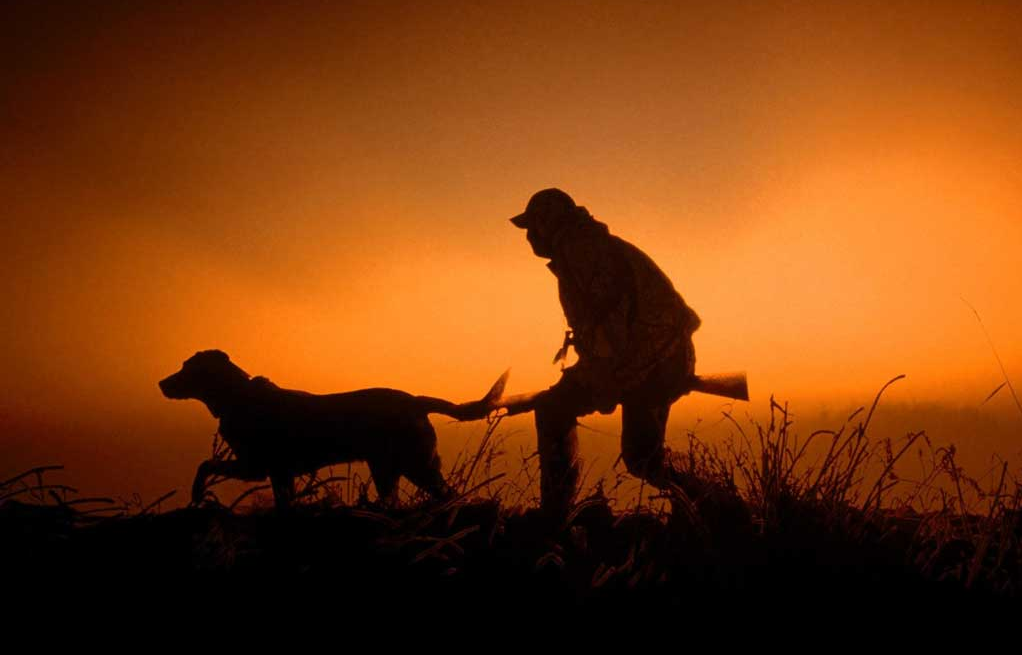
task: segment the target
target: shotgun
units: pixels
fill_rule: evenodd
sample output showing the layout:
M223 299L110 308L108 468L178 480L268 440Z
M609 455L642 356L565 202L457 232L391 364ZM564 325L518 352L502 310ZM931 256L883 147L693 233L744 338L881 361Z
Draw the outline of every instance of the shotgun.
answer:
M736 400L749 401L746 373L742 372L729 373L701 376L697 375L693 377L690 387L691 391L724 397ZM494 402L491 406L497 409L505 409L508 416L533 411L536 405L547 391L542 391L503 397Z

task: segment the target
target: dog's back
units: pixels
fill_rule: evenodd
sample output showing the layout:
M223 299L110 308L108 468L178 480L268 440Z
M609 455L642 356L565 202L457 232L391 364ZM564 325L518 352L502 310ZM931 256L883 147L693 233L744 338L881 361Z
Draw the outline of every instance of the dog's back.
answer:
M298 473L337 462L361 460L372 461L386 456L395 449L395 438L406 438L410 430L421 432L424 421L428 425L427 411L415 396L398 390L383 388L374 388L341 393L319 395L279 387L264 378L256 384L245 411L235 412L221 420L221 432L232 448L245 450L248 457Z

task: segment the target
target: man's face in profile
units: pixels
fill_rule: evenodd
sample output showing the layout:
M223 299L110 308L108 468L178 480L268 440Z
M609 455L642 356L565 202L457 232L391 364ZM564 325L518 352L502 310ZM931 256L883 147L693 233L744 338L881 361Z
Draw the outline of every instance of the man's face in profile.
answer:
M538 215L531 221L526 234L527 239L531 246L535 255L549 259L552 255L551 240L551 226L554 224L550 216L542 215Z

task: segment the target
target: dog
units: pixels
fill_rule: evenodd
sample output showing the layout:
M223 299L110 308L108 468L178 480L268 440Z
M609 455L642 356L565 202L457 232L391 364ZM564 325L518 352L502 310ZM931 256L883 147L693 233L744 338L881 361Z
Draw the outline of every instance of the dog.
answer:
M276 508L287 509L294 496L294 478L333 464L367 461L380 501L392 504L401 475L436 499L447 500L454 494L442 474L440 458L436 449L436 435L427 414L440 413L462 421L482 419L497 407L510 371L506 371L481 400L459 404L438 398L419 396L388 388L374 388L324 395L280 388L265 377L251 377L220 350L200 351L183 363L182 369L159 382L159 388L168 399L199 399L219 421L219 434L235 454L235 460L206 460L199 465L192 488L192 503L199 504L204 496L206 481L212 474L254 482L270 478Z

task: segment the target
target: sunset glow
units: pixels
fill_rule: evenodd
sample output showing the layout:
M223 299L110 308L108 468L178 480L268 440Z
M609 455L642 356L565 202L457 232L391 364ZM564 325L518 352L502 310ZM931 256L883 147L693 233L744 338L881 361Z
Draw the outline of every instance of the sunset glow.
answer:
M161 9L15 10L7 24L17 69L5 82L0 188L7 203L0 229L5 311L0 318L0 477L39 463L63 462L90 486L159 493L165 485L186 485L216 426L201 404L165 400L155 385L197 350L219 347L250 373L267 376L283 386L325 393L380 385L459 400L477 398L510 365L512 393L544 388L558 379L550 360L566 328L553 278L509 220L538 188L558 186L657 262L704 321L695 338L700 372L747 371L756 412L772 394L812 410L858 406L895 374L908 374L890 401L975 407L1004 379L969 302L978 311L1010 375L1022 372L1022 281L1018 262L1022 241L1022 10L1017 2L969 3L722 3L724 8L693 11L684 3L543 3L524 10L515 5L344 2L236 14L195 2ZM674 406L679 426L718 416L719 400L691 397ZM1006 391L983 407L990 413L1015 411ZM471 432L461 425L443 452L452 458ZM519 421L521 444L535 438L528 420ZM1019 445L1007 440L993 445L1009 456Z

